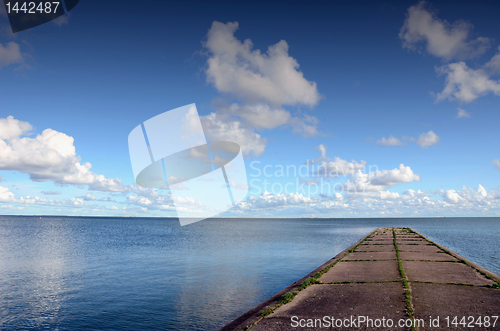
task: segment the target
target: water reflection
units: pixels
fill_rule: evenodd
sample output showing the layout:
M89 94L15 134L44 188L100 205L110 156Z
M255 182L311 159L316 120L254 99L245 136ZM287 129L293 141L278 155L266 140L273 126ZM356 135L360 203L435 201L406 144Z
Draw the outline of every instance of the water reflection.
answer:
M67 274L70 269L68 265L69 253L71 249L71 232L66 223L49 219L35 223L11 224L9 240L2 238L0 248L0 268L2 272L1 293L9 293L9 295L0 297L1 315L5 318L7 323L21 317L28 327L38 327L43 324L56 324L64 317L61 313L66 301L70 297L66 282Z

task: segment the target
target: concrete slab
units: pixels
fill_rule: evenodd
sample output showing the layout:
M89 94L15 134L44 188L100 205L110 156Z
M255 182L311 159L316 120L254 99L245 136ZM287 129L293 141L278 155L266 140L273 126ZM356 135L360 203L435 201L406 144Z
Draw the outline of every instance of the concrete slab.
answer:
M361 245L356 248L355 252L368 252L373 251L382 252L395 251L395 247L392 245Z
M359 246L374 245L389 245L393 246L394 244L392 240L388 241L384 241L386 240L382 241L366 241L362 244Z
M279 308L272 314L257 324L252 330L323 330L328 328L313 327L309 328L292 328L291 317L309 319L322 318L327 315L337 319L351 319L356 320L360 316L367 316L372 319L391 319L396 322L402 318L406 318L405 312L404 289L401 282L396 283L354 284L324 285L313 285L298 294L292 302ZM356 324L356 327L342 328L344 330L373 330L374 328L364 325ZM375 328L381 330L385 328Z
M373 238L375 239L370 239L365 241L363 244L388 244L393 245L393 239L377 239Z
M412 299L415 311L415 317L425 321L425 327L418 330L469 330L473 329L490 330L500 330L500 319L496 324L495 328L491 327L486 327L472 324L473 328L461 325L457 328L453 325L447 325L446 317L450 316L450 324L456 315L459 321L464 316L466 316L466 321L469 322L468 316L472 316L476 322L481 315L483 322L485 316L498 316L500 304L500 290L480 287L436 284L410 283L412 295ZM430 327L428 322L431 315L433 319L439 318L439 327Z
M397 261L359 261L357 262L340 262L319 278L319 280L325 283L349 281L353 282L366 281L388 281L401 280Z
M442 250L441 250L435 246L423 245L402 245L398 244L398 249L401 251L408 251L429 253L433 253L442 252ZM445 254L444 252L441 254Z
M393 260L397 259L396 253L395 251L389 252L391 251L387 252L354 252L350 253L345 257L342 259L345 260Z
M364 244L371 243L369 244L376 243L382 243L393 244L393 239L369 239L371 240L367 240L364 242L362 243Z
M415 252L400 252L400 256L402 260L411 260L432 261L458 261L457 259L450 255L445 253L441 253L435 252L437 253Z
M402 261L404 269L409 280L442 283L457 283L479 285L487 285L494 284L494 281L488 279L472 268L462 263L442 262L405 261Z
M398 244L413 243L420 243L427 244L430 243L426 240L419 238L400 238L402 239L398 238L397 237L396 241Z

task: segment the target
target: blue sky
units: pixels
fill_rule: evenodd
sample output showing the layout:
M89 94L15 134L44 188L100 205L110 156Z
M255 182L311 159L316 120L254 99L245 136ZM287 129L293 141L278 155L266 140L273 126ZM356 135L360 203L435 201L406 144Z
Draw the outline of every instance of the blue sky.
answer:
M132 129L149 118L184 105L195 103L209 141L225 138L241 145L251 191L245 201L221 215L243 217L331 217L500 216L500 110L500 32L496 18L500 5L489 1L435 2L397 1L338 4L334 2L262 1L188 1L112 2L81 1L65 18L12 35L5 12L1 13L0 56L1 97L3 101L0 111L0 214L57 215L177 216L168 190L142 189L135 182L130 163L127 138ZM299 167L308 160L329 170L330 174L310 172L304 176L280 176L274 172L281 167ZM256 174L266 166L274 171L271 177ZM264 192L263 180L276 185ZM278 189L290 183L288 191Z

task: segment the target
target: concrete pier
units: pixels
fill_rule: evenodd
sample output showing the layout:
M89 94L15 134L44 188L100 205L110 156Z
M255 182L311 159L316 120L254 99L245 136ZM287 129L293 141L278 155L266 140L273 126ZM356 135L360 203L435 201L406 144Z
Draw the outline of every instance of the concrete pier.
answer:
M454 253L408 228L379 228L300 280L294 283L224 327L221 330L336 330L500 330L500 277Z

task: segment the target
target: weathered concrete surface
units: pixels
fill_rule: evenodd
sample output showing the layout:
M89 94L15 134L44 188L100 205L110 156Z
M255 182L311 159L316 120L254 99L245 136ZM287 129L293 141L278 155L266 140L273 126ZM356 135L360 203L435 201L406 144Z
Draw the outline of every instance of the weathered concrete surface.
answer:
M432 253L432 252L425 253L427 252L417 252L401 251L400 254L402 261L409 260L432 261L449 261L453 262L453 261L457 262L458 260L454 257L448 254L444 254L439 252Z
M397 256L395 250L394 251L380 252L358 252L360 251L353 252L344 257L343 261L362 260L396 260Z
M500 289L494 288L500 285L500 277L490 272L418 234L406 228L393 228L396 235L396 246L394 241L392 228L379 228L304 278L288 287L279 293L220 330L243 330L250 326L252 330L319 330L332 329L325 326L324 318L331 322L331 316L335 320L356 319L364 316L373 320L380 319L391 320L395 323L413 318L424 323L417 330L460 329L446 324L445 316L450 316L450 323L454 316L479 317L500 315ZM367 324L351 326L342 326L342 330L410 330L410 327L401 326L371 327ZM298 292L292 301L280 305L280 300L286 293ZM439 328L429 326L429 316L441 318ZM312 284L304 289L299 288L302 282L313 279ZM495 328L482 326L481 330L500 330L500 320ZM409 295L409 300L405 300L405 285ZM267 315L263 318L261 313L270 308ZM301 320L304 327L293 325ZM317 272L321 272L320 278L314 278ZM399 268L400 263L403 268L402 272ZM331 265L329 270L323 269Z
M368 251L372 252L376 251L380 252L395 251L395 249L393 245L360 245L356 251L357 252Z
M328 285L313 285L300 292L292 302L281 307L274 312L271 318L266 318L250 330L291 330L291 318L296 315L298 319L321 319L325 316L332 316L336 319L351 319L355 320L360 316L368 316L373 319L382 317L398 320L405 317L404 289L401 282L394 283L372 283ZM373 329L362 325L356 324L355 330L364 330ZM298 328L304 330L312 330L321 329L317 323L315 328ZM366 298L361 303L359 298Z
M444 262L409 261L403 261L403 265L409 281L416 281L440 283L458 283L476 285L490 285L496 283L492 280L488 279L472 268L462 263Z
M464 316L471 316L475 317L475 322L479 316L500 316L500 289L493 289L481 287L477 287L436 284L411 283L412 298L415 310L415 317L419 319L424 319L425 322L429 321L430 315L434 319L439 318L439 327L432 327L426 322L427 326L418 330L469 330L473 329L486 330L500 330L500 321L497 321L496 327L479 327L473 324L475 328L463 327L459 325L457 329L452 325L447 325L446 317L450 317L450 324L453 320L454 316L459 316L459 320Z
M365 261L345 262L341 261L323 275L322 275L320 279L323 283L338 282L354 282L371 281L369 282L378 281L387 281L402 280L398 269L397 262L393 261Z

